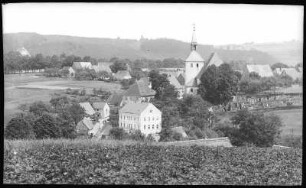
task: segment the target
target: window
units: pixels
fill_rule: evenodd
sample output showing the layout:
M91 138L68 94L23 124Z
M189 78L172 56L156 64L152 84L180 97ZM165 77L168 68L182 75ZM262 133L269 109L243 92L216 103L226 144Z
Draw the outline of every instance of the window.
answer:
M154 125L152 125L152 129L154 129Z
M158 123L156 126L156 129L158 129Z
M152 111L154 110L150 110L150 113L154 112Z
M146 129L146 125L144 125L144 129Z
M190 91L193 92L193 88L191 88Z
M148 125L148 129L150 129L150 125Z
M193 67L193 63L191 63L191 67Z
M198 69L199 65L197 62L197 67Z

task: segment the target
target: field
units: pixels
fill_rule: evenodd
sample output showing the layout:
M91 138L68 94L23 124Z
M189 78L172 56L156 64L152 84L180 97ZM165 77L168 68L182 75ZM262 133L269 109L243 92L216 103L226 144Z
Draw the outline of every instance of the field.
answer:
M84 140L61 140L9 141L5 140L4 145L4 165L3 182L7 184L15 184L19 183L34 184L54 184L58 183L63 184L195 184L212 185L216 184L229 185L301 185L302 177L302 149L285 149L281 150L269 148L241 147L235 147L227 148L223 147L187 146L168 146L161 143L149 143L127 142L107 140L98 141Z
M275 110L264 112L268 114L273 113L281 118L282 121L284 125L284 127L282 127L282 131L281 135L290 135L292 134L297 136L301 136L302 134L303 123L302 121L303 113L303 109L292 109L288 110ZM226 113L219 116L220 120L220 122L230 121L230 118L235 114L233 113Z
M6 124L16 112L19 112L18 107L20 104L29 103L40 100L46 102L50 101L51 97L51 94L58 93L62 93L68 88L75 88L86 89L87 92L91 92L93 88L101 88L106 91L119 91L121 86L117 83L108 83L100 81L77 81L69 79L57 78L49 78L42 76L38 76L34 74L12 74L10 75L4 75L4 102L5 100L4 109L4 124Z

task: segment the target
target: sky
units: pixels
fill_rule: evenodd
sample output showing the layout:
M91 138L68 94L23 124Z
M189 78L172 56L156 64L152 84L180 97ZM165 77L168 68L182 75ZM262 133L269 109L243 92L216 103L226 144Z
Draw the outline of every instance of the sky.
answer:
M240 44L250 42L260 43L271 42L279 42L295 40L303 41L303 22L304 6L282 5L275 5L211 4L177 3L173 4L141 3L32 3L12 3L10 4L2 5L3 15L3 33L32 32L43 34L54 34L87 37L135 39L139 40L142 34L147 39L165 38L174 39L186 42L190 42L192 36L193 24L195 24L198 43L203 44L220 45L227 44Z

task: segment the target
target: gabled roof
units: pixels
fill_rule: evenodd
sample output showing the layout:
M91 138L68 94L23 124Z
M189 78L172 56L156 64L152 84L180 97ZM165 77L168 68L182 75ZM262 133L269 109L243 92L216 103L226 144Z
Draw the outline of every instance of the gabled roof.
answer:
M302 78L302 73L297 71L295 68L282 68L282 70L281 70L283 74L285 74L289 76L294 80Z
M185 61L188 62L203 62L204 64L204 60L199 53L197 53L194 49L193 52L192 50L190 54Z
M92 122L94 121L92 121L88 118L82 118L84 119L80 122L82 123L90 130L92 130L94 128L95 124Z
M88 69L92 68L92 66L91 62L73 62L73 67L76 69L81 69L90 68Z
M140 81L136 81L136 83L135 83L129 87L129 89L125 92L124 96L137 96L142 97L149 96L153 96L157 93L154 90L150 89L147 82L143 80L138 80Z
M215 66L219 66L224 63L223 62L223 61L216 52L215 52L211 54L206 64L206 68L207 67L214 64Z
M123 108L118 111L121 113L127 113L140 115L149 105L153 105L155 107L153 104L149 103L127 103Z
M273 73L270 66L268 65L247 65L247 68L249 73L254 72L258 73L261 77L269 77L273 76Z
M115 93L113 94L108 98L107 103L111 105L120 105L121 101L122 103L123 96L124 94L123 93L117 94L119 93Z
M130 79L131 77L130 73L129 72L125 70L126 71L118 71L114 76L115 78L120 79Z
M177 78L178 81L181 85L185 85L185 78L183 74L180 74Z
M179 127L175 127L171 128L172 131L178 133L182 135L182 137L185 137L183 138L187 137L188 137L188 136L185 131L183 127L181 126L177 126Z
M95 111L92 107L89 102L82 102L84 103L79 103L81 107L83 107L85 111L85 113L91 115L95 114Z
M184 87L180 84L180 83L175 76L176 75L172 75L168 77L167 77L171 85L172 84L176 89Z
M91 67L97 72L100 72L105 71L109 73L110 73L112 72L110 68L110 66L114 63L110 62L98 62L98 64Z
M104 106L108 103L104 102L94 102L92 105L94 109L104 109Z

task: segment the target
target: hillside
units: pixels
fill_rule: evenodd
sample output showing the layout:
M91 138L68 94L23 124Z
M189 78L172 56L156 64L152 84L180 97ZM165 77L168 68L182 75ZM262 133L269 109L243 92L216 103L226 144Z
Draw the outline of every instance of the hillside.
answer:
M132 60L144 58L151 59L178 58L185 59L189 54L189 44L181 41L170 39L153 39L155 40L143 39L139 40L121 39L93 38L78 37L59 35L42 35L35 33L11 33L9 34L4 34L3 40L4 44L4 53L16 50L23 47L32 55L40 53L44 55L59 55L63 53L68 55L72 54L83 57L84 56L89 56L97 58L104 58L109 59L113 57L126 58ZM267 53L255 50L248 51L242 50L232 50L216 49L211 45L199 45L198 48L199 52L206 60L213 51L216 51L224 61L241 60L248 60L252 59L253 63L260 64L273 64L278 60Z

